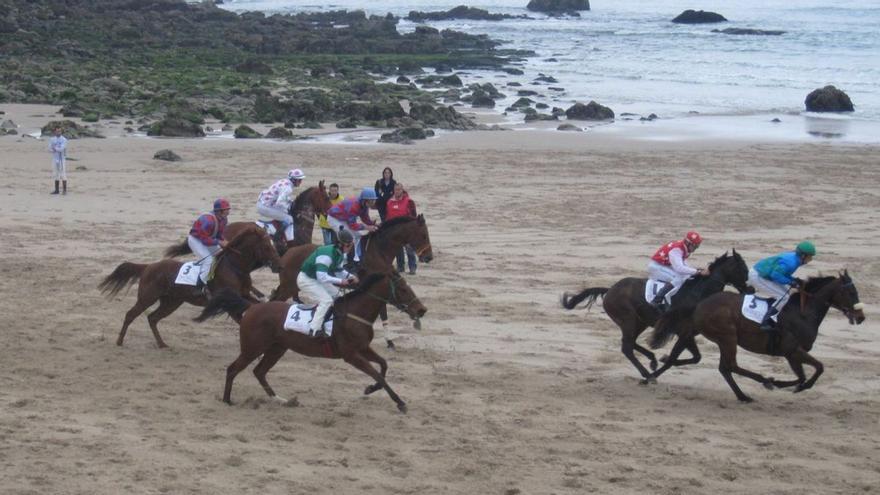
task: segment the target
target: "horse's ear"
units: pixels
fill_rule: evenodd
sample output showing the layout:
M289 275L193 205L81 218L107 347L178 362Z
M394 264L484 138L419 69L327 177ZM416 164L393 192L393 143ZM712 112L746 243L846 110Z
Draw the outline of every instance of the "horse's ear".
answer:
M424 225L425 223L425 219L423 214L419 214L417 218L419 225Z
M325 183L323 179L319 181L319 189L323 191L325 187Z

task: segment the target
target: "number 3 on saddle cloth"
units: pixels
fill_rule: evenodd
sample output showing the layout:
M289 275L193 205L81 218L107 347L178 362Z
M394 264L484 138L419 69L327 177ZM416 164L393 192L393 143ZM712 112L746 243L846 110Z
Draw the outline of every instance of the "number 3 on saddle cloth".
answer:
M298 304L290 305L283 327L286 330L295 331L313 337L313 333L310 328L310 323L315 315L316 306L310 306ZM328 337L332 335L333 325L332 308L328 313L323 325L323 328Z
M762 298L751 295L745 295L743 298L743 302L741 311L744 317L761 325L765 316L769 310L775 299L771 298ZM770 317L775 321L778 316L778 313Z
M175 280L175 284L182 285L195 286L199 285L200 265L196 262L186 262L181 267L178 272L177 276ZM213 278L216 262L210 268L206 276L202 278L201 283L205 285ZM203 264L206 261L202 261Z

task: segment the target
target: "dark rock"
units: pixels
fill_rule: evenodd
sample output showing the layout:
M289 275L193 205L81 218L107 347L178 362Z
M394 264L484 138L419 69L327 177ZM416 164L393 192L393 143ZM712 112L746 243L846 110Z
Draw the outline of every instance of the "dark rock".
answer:
M526 112L525 119L526 122L533 121L554 121L559 119L555 115L545 114L540 113L536 111L527 113Z
M585 105L579 102L568 108L565 112L567 118L573 120L605 120L614 118L614 112L609 108L601 105L591 100L589 103Z
M572 131L583 132L583 129L579 127L569 123L563 123L557 127L557 130L562 131Z
M271 139L290 139L293 137L293 133L289 130L283 127L274 127L269 131L265 137Z
M559 61L555 58L551 57L544 60L546 62L557 62Z
M229 124L225 124L221 129L221 131L226 132L232 131L233 129L233 127Z
M561 92L565 91L565 89L561 87L556 87L548 86L548 88L547 89L552 91Z
M428 87L445 86L463 87L463 83L458 75L453 74L446 76L432 75L415 79L416 84L417 83Z
M473 108L495 108L495 102L493 98L483 91L479 91L473 95L471 102Z
M714 29L710 32L717 33L733 35L766 35L775 36L784 34L787 31L775 30L762 30L758 29L736 28L727 28L722 30Z
M135 132L135 129L131 127L126 126L125 128L124 126L124 131L127 133L131 133Z
M527 107L531 106L534 102L534 101L530 99L525 97L521 97L515 102L511 105L511 107L516 108Z
M508 82L506 85L510 87L521 87L522 85L521 83L517 82Z
M541 74L537 77L536 77L535 81L538 81L550 83L556 83L559 81L558 80L551 76L547 76L543 74Z
M553 107L551 111L552 114L558 116L556 117L560 117L566 114L565 110L561 108L557 107Z
M453 107L437 107L427 104L419 104L417 103L412 105L410 112L410 117L432 127L454 130L470 130L476 128L477 124L472 120L456 111Z
M200 125L189 120L178 117L170 116L166 116L165 118L152 124L147 131L148 136L183 137L203 137L206 135Z
M98 122L99 118L99 114L95 113L88 113L83 116L82 119L83 122L87 122L91 123Z
M671 21L674 23L693 24L726 22L728 20L721 15L714 12L699 10L701 11L695 11L691 9L687 9Z
M263 136L259 133L250 127L246 125L239 125L234 132L234 137L240 139L251 139L262 138Z
M69 139L74 139L90 137L99 138L103 138L104 137L97 132L84 126L82 126L70 120L64 120L60 121L52 121L45 125L41 130L41 136L52 136L54 132L54 129L60 127L64 136Z
M268 75L272 74L273 72L271 67L265 63L254 59L250 59L234 66L234 70L241 73Z
M322 129L322 127L319 122L313 121L307 121L300 125L297 125L296 128L303 129Z
M405 128L399 128L389 133L385 133L380 136L379 142L387 143L406 144L411 144L413 140L422 140L435 134L432 130L419 127L409 127Z
M526 7L528 10L552 14L557 14L578 11L590 10L590 5L589 0L530 0Z
M399 84L409 84L411 81L408 77L404 76L399 76L396 81Z
M506 19L527 19L530 17L523 15L493 14L483 9L475 8L461 5L446 11L434 11L430 12L410 11L406 19L415 22L422 22L430 20L452 20L457 19L480 20L498 21Z
M536 110L537 109L545 109L549 108L549 105L545 103L541 102L540 102L535 105Z
M1 123L0 124L0 128L5 129L17 129L18 125L16 124L11 119L9 120L5 120Z
M508 68L502 68L501 70L506 73L512 75L522 75L525 73L520 69L516 68L512 68L506 67Z
M517 93L518 96L535 96L539 94L535 91L529 90L518 90Z
M656 114L652 113L647 117L642 117L641 116L640 121L653 121L657 119L658 117Z
M158 151L154 154L153 159L158 160L169 161L174 162L183 160L182 158L171 150L166 149Z
M782 122L779 118L775 118L770 121L772 123L780 123Z
M494 99L504 98L506 96L504 94L500 93L494 85L490 83L486 83L482 84L472 84L467 87L475 93L482 92L486 94L490 97Z
M352 129L357 128L358 124L359 124L358 120L352 117L350 117L340 121L336 123L336 128L343 129Z
M814 112L850 112L854 111L854 107L848 95L831 84L823 88L817 89L808 94L805 100L806 111Z

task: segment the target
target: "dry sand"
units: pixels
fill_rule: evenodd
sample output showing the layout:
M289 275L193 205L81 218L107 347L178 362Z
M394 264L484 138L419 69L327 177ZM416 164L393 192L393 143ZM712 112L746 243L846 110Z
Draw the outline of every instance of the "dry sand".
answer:
M18 136L0 137L0 276L0 492L7 494L226 493L527 494L880 493L880 324L873 303L880 296L878 147L718 142L655 143L562 132L473 132L447 134L414 146L248 142L231 140L89 139L70 141L70 195L51 198L47 141ZM193 324L197 309L186 305L160 324L170 350L158 351L143 316L131 326L124 348L114 344L125 311L134 303L134 292L106 301L95 287L120 261L157 261L165 247L182 239L193 219L219 195L233 201L232 220L252 219L257 192L293 165L304 167L310 185L320 179L339 182L345 194L372 183L385 165L393 168L428 218L436 258L409 281L429 309L422 332L412 331L402 314L392 314L399 351L375 347L390 361L389 381L411 408L402 416L385 394L360 395L369 378L343 363L287 354L268 376L279 395L298 398L298 408L269 402L249 371L238 376L231 408L219 401L226 367L237 355L237 332L230 319ZM849 268L867 305L867 323L854 328L837 312L829 313L813 352L827 367L816 388L800 394L766 390L745 378L737 381L757 402L740 405L717 371L716 345L701 339L703 363L667 373L656 386L639 386L635 370L619 352L619 331L600 309L565 311L558 304L562 291L609 284L624 276L641 275L652 249L694 226L707 238L693 260L701 265L735 246L751 264L806 237L816 241L821 254L802 276ZM0 105L18 123L34 128L48 121L54 108ZM791 376L783 360L739 353L742 365L777 378ZM185 158L176 164L152 160L154 151L170 147ZM271 289L274 277L267 271L255 275L258 287Z

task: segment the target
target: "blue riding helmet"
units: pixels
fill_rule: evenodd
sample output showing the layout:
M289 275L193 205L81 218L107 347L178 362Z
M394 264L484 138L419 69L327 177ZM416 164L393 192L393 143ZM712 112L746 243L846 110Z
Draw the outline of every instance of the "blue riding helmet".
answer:
M359 198L361 201L368 200L374 200L378 199L377 195L374 189L367 187L361 191Z

